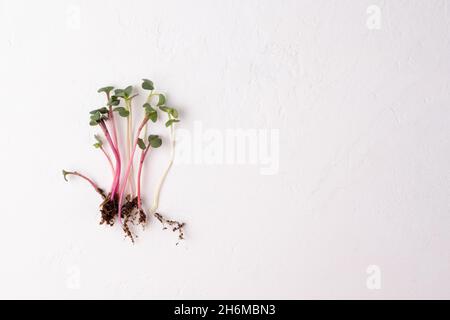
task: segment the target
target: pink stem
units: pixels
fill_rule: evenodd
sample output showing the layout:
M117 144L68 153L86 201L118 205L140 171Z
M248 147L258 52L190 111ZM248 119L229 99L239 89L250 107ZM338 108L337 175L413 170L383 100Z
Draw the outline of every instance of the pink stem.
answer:
M118 144L117 131L115 122L114 113L111 106L109 106L109 115L112 125L113 137L116 149L118 150ZM109 98L108 99L109 101Z
M114 114L111 104L109 107L109 114L108 114L112 124L113 133L113 137L116 149L118 150L119 148L118 144L117 131L115 121ZM108 103L110 99L110 94L109 91L106 95L107 99Z
M120 180L121 170L121 161L119 151L114 145L108 130L103 120L99 124L103 131L109 144L110 144L112 150L115 157L116 162L115 171L115 175L111 191L110 198L113 199L116 194Z
M140 161L138 172L137 188L138 204L138 208L141 209L142 209L141 190L141 175L144 161L147 154L150 148L150 146L149 146L144 150L142 151Z
M124 177L124 182L121 187L120 189L119 198L119 202L118 209L119 207L118 217L119 223L122 224L121 213L124 192L126 188L128 179L133 161L133 160L137 145L140 134L143 128L148 121L150 119L146 116L138 129L133 147Z
M84 179L91 184L94 189L103 196L103 191L93 180L82 174L78 172L74 171L75 172L67 172L66 175L74 175L80 177Z
M117 149L115 150L119 153L119 157L120 159L120 154L117 135L117 130L115 122L114 114L111 104L109 107L109 113L108 113L112 128L114 143L114 147L112 145L111 148ZM113 191L114 187L117 182L114 178L112 183L111 190L111 199L112 199L114 195ZM108 159L113 169L113 175L115 179L115 172L114 167L111 160L109 156L108 155ZM110 99L110 92L106 93L107 101L111 100Z
M103 152L106 157L107 158L112 170L113 176L115 175L115 171L114 166L112 162L112 160L110 156L103 147L104 146L100 146L101 151Z

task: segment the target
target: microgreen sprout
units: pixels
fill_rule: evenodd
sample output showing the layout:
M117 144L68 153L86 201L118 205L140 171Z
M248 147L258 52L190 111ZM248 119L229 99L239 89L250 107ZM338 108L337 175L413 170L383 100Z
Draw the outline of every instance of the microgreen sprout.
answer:
M167 114L167 120L164 125L169 128L170 132L170 158L165 170L162 175L157 186L154 198L152 207L150 208L150 212L155 213L158 208L159 204L159 198L161 189L168 174L173 164L175 153L175 141L174 124L179 122L179 116L178 111L174 108L169 107L161 105L159 108L162 111Z
M126 154L127 158L130 158L133 141L133 136L132 127L133 123L132 106L132 100L138 95L136 94L133 95L133 86L129 85L124 89L115 89L114 91L113 101L116 105L120 105L115 101L120 101L121 98L124 102L125 107L118 107L114 108L114 111L118 112L121 117L127 118L127 135L126 142L127 140ZM133 164L131 162L130 173L126 181L128 187L133 197L134 195L134 179ZM120 215L119 218L120 221Z
M144 162L148 152L152 148L159 148L162 144L161 138L157 135L149 135L147 144L143 139L139 138L137 143L141 151L137 176L137 203L140 217L145 217L144 211L142 207L141 188L141 182L142 170ZM144 218L139 218L142 219Z
M94 137L96 141L93 145L96 149L100 149L102 152L106 157L110 165L113 174L113 176L115 172L114 165L110 156L106 151L103 146L103 142L100 136L100 135L95 134Z
M71 171L62 170L63 178L64 176L65 181L68 181L67 176L72 175L77 176L87 181L95 190L97 192L103 197L101 198L106 198L106 196L104 192L93 180L82 174L76 171L70 172Z
M162 145L163 141L158 135L147 135L148 123L156 124L158 119L158 111L166 113L168 117L164 125L170 129L171 154L169 163L160 180L153 198L153 204L148 213L155 216L167 229L166 225L172 226L173 231L179 231L179 239L183 239L183 229L184 223L166 219L156 211L158 207L160 190L173 162L175 142L174 135L174 124L179 122L177 110L166 105L166 95L156 92L152 81L144 78L141 86L144 90L149 91L146 101L143 105L143 116L135 132L133 126L133 114L132 101L139 95L135 91L133 86L128 86L123 89L108 86L97 89L98 93L105 93L105 105L89 112L89 125L95 128L99 128L102 134L94 134L95 141L93 147L102 151L112 172L112 184L108 194L102 189L90 178L76 171L62 171L65 181L71 175L79 177L88 182L101 196L103 200L100 206L101 218L100 223L112 226L117 219L127 236L134 242L134 234L131 229L132 225L139 224L145 225L148 220L143 205L143 199L141 189L142 174L145 161L150 150L158 148ZM126 137L124 146L119 145L119 131L116 122L115 114L119 116L118 119L125 118L126 122ZM136 152L139 147L140 153L136 183L133 170ZM126 151L124 156L121 151L123 147ZM112 153L114 160L110 155Z

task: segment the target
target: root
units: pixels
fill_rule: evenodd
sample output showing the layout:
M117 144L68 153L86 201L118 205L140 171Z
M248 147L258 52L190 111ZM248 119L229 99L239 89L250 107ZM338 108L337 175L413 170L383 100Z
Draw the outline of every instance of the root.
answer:
M100 204L101 219L100 224L105 224L111 226L113 226L115 222L115 218L117 215L118 202L116 198L115 197L112 201L109 196L104 198L105 199L101 205Z
M144 226L145 226L145 225L147 221L147 217L145 213L141 208L139 211L139 220L138 222Z
M127 195L125 199L125 202L122 208L121 214L123 218L123 229L126 235L126 236L130 237L131 240L134 244L134 238L133 233L132 233L130 228L130 224L134 224L134 221L137 215L137 211L134 209L137 209L137 197L136 197L131 200L131 196Z
M132 230L132 226L137 224L138 225L140 224L145 225L147 218L143 210L138 210L138 202L137 197L131 199L131 195L127 195L123 204L121 213L123 218L123 229L125 233L125 236L130 238L133 243L137 236ZM101 219L100 224L105 224L111 226L113 226L118 216L118 202L117 197L111 200L109 195L104 197L104 201L100 204Z
M148 218L146 214L142 208L139 208L137 197L131 198L131 194L125 197L124 203L121 210L121 214L123 218L123 229L125 233L125 237L129 237L134 244L137 235L133 231L133 226L140 225L145 226L147 222ZM100 188L98 191L102 196L104 200L100 205L101 219L100 224L103 224L113 226L118 216L118 208L119 202L117 198L111 199L110 195L106 195ZM154 215L160 222L163 226L163 230L171 228L173 232L178 232L178 242L175 244L178 245L180 241L184 240L184 229L185 223L182 223L175 220L171 220L166 218L159 213L155 212Z
M154 214L156 218L160 221L163 226L163 230L168 229L167 225L172 228L173 233L178 231L178 237L179 241L175 244L178 245L180 241L184 239L184 232L183 228L185 225L185 223L181 223L177 221L167 219L160 214L156 212Z

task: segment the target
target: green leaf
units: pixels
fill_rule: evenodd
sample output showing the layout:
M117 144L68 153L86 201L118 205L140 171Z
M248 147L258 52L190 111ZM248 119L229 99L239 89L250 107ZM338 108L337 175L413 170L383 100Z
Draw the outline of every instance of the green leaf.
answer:
M115 88L112 86L106 86L108 87L103 87L97 90L99 91L97 91L98 93L105 92L107 94L108 94Z
M98 142L96 143L94 143L93 146L98 149L99 148L103 145L102 144Z
M152 122L156 122L157 120L157 112L149 103L145 103L143 106L145 110L146 115Z
M134 86L129 86L124 89L124 94L126 98L130 97L132 93L133 87Z
M150 135L148 138L150 144L152 148L157 148L161 146L162 145L162 141L160 137L157 135Z
M92 115L95 114L99 112L102 114L106 114L108 113L108 109L105 107L104 107L90 111L91 116Z
M107 105L110 106L116 106L120 104L120 100L116 97L118 96L111 96L111 97L108 102Z
M125 98L125 91L122 89L116 89L114 92L115 96L118 97Z
M94 120L91 120L89 124L92 126L94 126L98 125L98 122Z
M154 90L154 86L152 81L147 79L143 79L142 88L146 90Z
M145 142L140 138L139 138L137 142L140 149L141 148L143 150L147 149L146 148Z
M119 112L119 115L123 117L128 117L129 113L129 111L123 107L117 107L113 110Z
M178 118L179 115L177 110L173 108L170 108L169 114L173 116L174 118Z
M90 119L97 122L98 121L101 119L102 119L102 113L101 115L100 111L97 110L96 112L91 115Z
M62 169L62 173L65 181L69 181L67 179L67 175L71 174L70 173L70 172L63 170Z
M179 115L177 110L176 109L164 106L159 106L160 110L169 114L173 117L176 118L178 118Z
M165 96L162 94L158 94L159 99L158 100L157 106L161 106L165 104L166 100Z
M152 111L151 111L148 116L149 116L149 119L153 122L155 123L157 120L157 114L156 110Z
M169 113L170 109L169 107L163 106L159 106L159 109L164 112Z
M99 143L101 144L99 145L103 145L103 142L99 135L94 135L95 140Z
M169 120L165 123L166 128L167 127L168 127L172 125L172 124L181 121L177 119L171 119Z

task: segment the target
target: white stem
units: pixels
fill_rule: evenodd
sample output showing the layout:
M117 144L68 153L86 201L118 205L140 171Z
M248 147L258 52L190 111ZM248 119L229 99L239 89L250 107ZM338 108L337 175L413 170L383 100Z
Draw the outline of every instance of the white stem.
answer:
M147 123L144 128L144 134L139 137L145 141L146 141L148 132L148 123ZM146 102L149 103L151 102L151 98L153 95L153 90L151 90L150 93L147 98ZM141 176L143 176L144 171L144 167L142 167L141 170Z
M174 125L173 123L170 127L170 142L171 146L170 157L169 162L163 174L160 179L158 184L156 188L155 195L153 201L152 207L150 209L150 214L154 214L158 208L159 204L159 202L160 192L163 184L173 164L174 160L175 152L174 153L175 148L175 144L174 127L173 129Z

